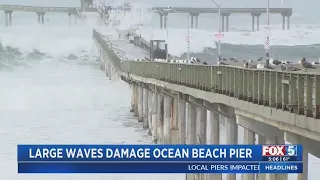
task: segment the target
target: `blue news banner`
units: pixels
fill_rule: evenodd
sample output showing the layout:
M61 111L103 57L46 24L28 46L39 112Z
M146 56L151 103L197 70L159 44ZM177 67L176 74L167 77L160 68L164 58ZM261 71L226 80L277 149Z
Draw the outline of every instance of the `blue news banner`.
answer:
M303 168L302 159L302 145L17 145L18 157L18 173L302 173Z

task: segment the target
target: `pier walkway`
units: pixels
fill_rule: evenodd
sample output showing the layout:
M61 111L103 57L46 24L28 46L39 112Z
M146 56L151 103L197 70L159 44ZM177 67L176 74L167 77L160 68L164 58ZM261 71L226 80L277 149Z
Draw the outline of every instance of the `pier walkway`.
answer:
M244 144L255 144L255 135L258 134L258 144L283 144L287 141L293 144L300 144L304 146L303 157L303 174L299 175L299 179L308 180L308 153L320 158L320 73L314 72L295 72L265 69L250 69L237 66L184 64L148 61L141 61L121 60L114 51L103 39L99 33L93 30L93 39L102 53L101 64L107 76L111 79L120 77L124 81L130 84L132 91L131 107L134 114L152 136L155 143L192 144L220 144L220 117L226 118L226 130L227 144L238 144L238 136L243 136ZM186 180L221 180L223 176L216 174L208 175L198 174L188 174ZM259 180L288 180L288 174L259 175ZM255 179L255 174L244 174L244 180L251 180ZM227 173L228 180L236 180L236 175ZM244 134L238 134L238 126L244 127ZM211 114L207 120L207 110Z

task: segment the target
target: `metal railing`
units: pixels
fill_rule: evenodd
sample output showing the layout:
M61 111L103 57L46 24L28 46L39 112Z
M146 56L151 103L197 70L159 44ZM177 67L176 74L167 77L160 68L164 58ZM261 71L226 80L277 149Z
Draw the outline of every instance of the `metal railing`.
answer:
M115 65L116 65L118 69L121 69L121 63L122 61L120 57L123 53L118 50L115 48L113 48L113 44L109 42L108 42L104 39L103 39L102 35L95 30L93 30L93 38L96 42L99 47L100 45L100 49L103 49L104 53L104 55L112 61L113 61ZM119 55L117 55L117 51L119 51Z
M31 6L13 5L0 5L0 10L8 10L19 11L36 12L68 12L75 13L76 11L76 7L49 7Z
M156 79L197 89L209 92L221 94L236 98L240 100L251 102L255 104L271 107L309 117L320 118L320 74L293 72L286 72L271 70L266 70L248 69L239 67L225 66L220 66L216 65L210 66L186 64L177 64L157 62L145 62L123 61L122 66L122 71L139 76Z
M96 34L96 39L101 46L111 58L114 63L126 74L131 74L143 77L155 79L171 83L185 86L205 91L224 95L232 97L255 104L274 108L309 117L320 119L320 74L316 74L311 72L292 72L273 70L248 69L237 66L202 65L186 64L171 63L147 61L121 61L102 40L98 38L99 34Z

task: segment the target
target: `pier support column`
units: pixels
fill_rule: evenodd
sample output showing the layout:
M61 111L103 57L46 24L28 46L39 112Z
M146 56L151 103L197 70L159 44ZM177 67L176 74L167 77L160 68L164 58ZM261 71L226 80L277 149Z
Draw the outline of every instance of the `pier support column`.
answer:
M206 144L207 138L207 110L204 108L199 106L197 107L196 108L196 141L197 143L195 144ZM196 174L196 179L199 180L204 180L206 176L206 174Z
M44 24L44 20L45 12L37 12L38 20L39 24Z
M162 14L158 14L160 15L160 29L163 29L163 15Z
M157 141L158 139L157 143L165 143L163 142L164 126L164 99L163 95L159 93L158 96L157 114L158 124L158 131L157 129L158 134L157 137L158 135Z
M143 123L143 127L144 129L148 129L148 115L149 111L148 104L148 89L144 88L142 89L143 93L143 120L142 118Z
M139 104L138 106L139 100L139 86L136 84L134 84L134 117L138 117L139 115L139 108L138 110Z
M254 29L255 25L255 16L252 16L252 31L255 31L255 27Z
M222 28L222 32L228 32L229 30L229 19L230 13L221 13L221 17L219 18L223 18L221 20L222 26L221 24Z
M196 106L190 102L188 102L188 106L187 123L187 144L196 144L197 141L195 140L197 139L196 134L197 130L196 132ZM195 180L197 174L187 174L186 176L186 180Z
M72 22L72 14L70 13L68 13L69 21L69 26L71 26Z
M78 20L78 16L76 15L74 15L74 23L77 24Z
M113 75L112 73L113 69L111 63L108 62L108 76L110 81ZM140 96L140 95L139 94L139 96ZM142 102L141 103L142 105Z
M179 124L178 115L178 98L176 97L172 97L174 98L171 98L171 112L170 129L170 144L179 144L179 135L178 122Z
M227 144L231 144L230 145L234 144L238 144L238 126L236 122L235 113L235 111L233 107L225 106L227 105L220 104L219 107L219 111L225 114L229 115L229 117L227 117L226 125L227 129L226 131L227 133ZM227 174L227 180L236 180L236 175L234 174Z
M285 143L284 139L283 134L282 135L273 137L268 137L264 138L266 139L266 144L276 145L277 144L285 144ZM287 180L288 178L288 174L267 174L265 175L266 179L267 180Z
M298 173L298 177L297 180L308 180L308 152L305 150L303 150L303 158L302 156L303 160L303 172L305 173L299 174Z
M224 32L225 32L225 25L224 27L225 23L224 22L225 18L224 17L226 16L221 15L220 19L221 17L221 27L222 27L221 31Z
M282 30L285 30L285 17L286 16L282 15Z
M12 25L12 14L13 10L6 10L4 11L5 15L5 26L8 27Z
M157 92L153 92L152 95L152 125L153 131L152 135L153 139L152 137L154 143L157 143L158 135L158 128L160 125L160 118L157 113L159 104L158 101L158 96Z
M152 122L152 114L153 98L153 92L151 90L147 90L148 98L148 133L151 137L153 134L153 128L154 124Z
M257 26L256 30L259 31L259 19L261 15L261 13L251 13L252 19L252 31L255 31L255 17L257 20L256 19Z
M135 93L134 88L134 84L130 84L131 94L131 107L130 112L134 112L134 103Z
M196 20L195 18L195 24L196 22L195 26L196 24L195 29L198 29L198 20L199 14L195 16Z
M282 17L282 30L285 30L286 26L286 23L285 20L287 16L287 30L289 30L290 26L290 18L291 14L289 13L281 13Z
M180 99L178 101L178 121L179 127L178 125L179 133L179 140L180 144L186 144L186 102Z
M319 151L320 147L319 143L315 140L293 133L286 131L284 133L285 140L293 144L302 144L303 148L303 173L298 175L298 180L308 180L308 153L312 154L317 157L319 158L320 157L320 153Z
M220 122L219 113L217 112L219 109L219 108L218 104L211 104L209 108L213 110L210 110L209 128L209 133L207 142L210 144L219 145L220 143ZM207 180L222 180L222 174L208 174L207 176Z
M191 19L191 29L198 29L198 21L199 13L190 13ZM194 22L195 19L195 24Z
M164 119L163 123L164 135L164 142L162 143L167 144L171 143L170 142L170 122L171 124L170 120L171 118L170 119L171 111L171 97L170 97L166 95L164 95Z
M243 144L246 144L251 145L255 144L255 133L251 131L248 129L244 128ZM255 174L244 174L242 175L244 180L254 180L255 178ZM237 122L239 118L240 119L247 118L240 115L236 115L237 120Z
M196 106L190 102L188 103L188 107L187 124L187 134L188 144L196 144Z
M144 89L141 84L138 89L139 89L138 92L139 95L137 96L139 97L138 102L138 122L143 122L143 89Z
M191 22L190 27L192 30L194 27L194 18L193 14L190 14L191 19L190 17Z
M163 13L164 22L163 27L165 29L167 29L168 13Z
M263 144L261 145L266 144L266 138L262 135L258 134L258 144ZM266 180L266 174L256 174L256 180Z
M206 144L207 138L206 134L207 130L207 110L205 108L201 107L197 107L196 110L196 130L197 132L196 137L197 144Z

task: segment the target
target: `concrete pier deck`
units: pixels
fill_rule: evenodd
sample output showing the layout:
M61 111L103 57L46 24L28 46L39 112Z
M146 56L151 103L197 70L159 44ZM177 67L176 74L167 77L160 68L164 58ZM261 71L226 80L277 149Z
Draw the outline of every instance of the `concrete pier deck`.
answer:
M125 53L125 55L128 60L141 59L149 59L149 53L145 50L136 46L125 39L120 39L122 40L113 40L109 41L111 42L115 45L121 50Z
M219 13L219 9L217 8L203 8L185 7L170 7L175 10L168 10L167 11L168 7L153 7L152 10L160 11L168 13ZM259 14L267 13L267 9L265 8L221 8L221 13L231 13L229 14L238 13L244 13L248 14L255 13L261 13ZM292 14L293 9L291 8L270 8L269 11L270 13L285 14Z
M49 7L31 6L13 5L0 5L0 10L7 10L16 11L33 12L62 12L75 13L77 12L76 9L81 7Z
M160 15L160 28L167 29L167 18L168 14L173 13L186 13L190 15L191 27L192 28L198 29L198 18L200 14L215 13L215 14L219 13L219 8L204 8L182 7L171 7L171 10L166 7L153 7L152 10ZM261 15L267 13L267 8L221 8L221 16L222 32L229 32L229 16L232 14L250 14L252 17L252 31L260 31L260 23L259 19ZM282 17L282 30L290 29L290 18L292 14L293 10L292 8L269 8L269 12L273 14L280 14Z
M75 19L75 23L76 23L78 18L82 19L84 18L82 14L79 12L79 8L81 7L51 7L33 6L13 5L0 5L0 10L3 10L5 14L5 26L8 27L12 26L12 20L13 22L12 13L15 11L31 12L35 12L37 14L38 18L37 18L39 23L42 24L44 24L45 20L44 19L46 12L56 12L67 13L69 17L69 22L71 25L71 16L73 15Z
M299 175L298 179L308 180L308 153L320 158L320 72L290 72L273 69L251 69L237 66L223 65L200 65L145 61L135 61L121 60L102 39L99 33L95 31L93 37L97 45L103 53L101 57L101 66L110 79L121 79L129 84L132 90L131 107L134 114L153 138L155 143L190 144L220 144L219 131L220 116L226 118L226 129L227 144L238 144L238 136L243 136L244 144L255 144L255 134L259 136L258 144L283 144L287 141L293 144L300 144L304 145L303 156L303 173ZM186 180L209 180L222 179L222 174L217 174L207 177L201 174L187 174ZM288 179L288 174L269 174L268 178L259 175L259 180L267 180ZM255 174L244 174L244 180L254 180ZM227 179L236 180L236 175L227 173ZM244 134L239 134L238 129L239 125L244 128ZM210 112L210 121L207 121L206 111ZM207 131L209 125L211 130ZM188 114L185 113L188 108Z

